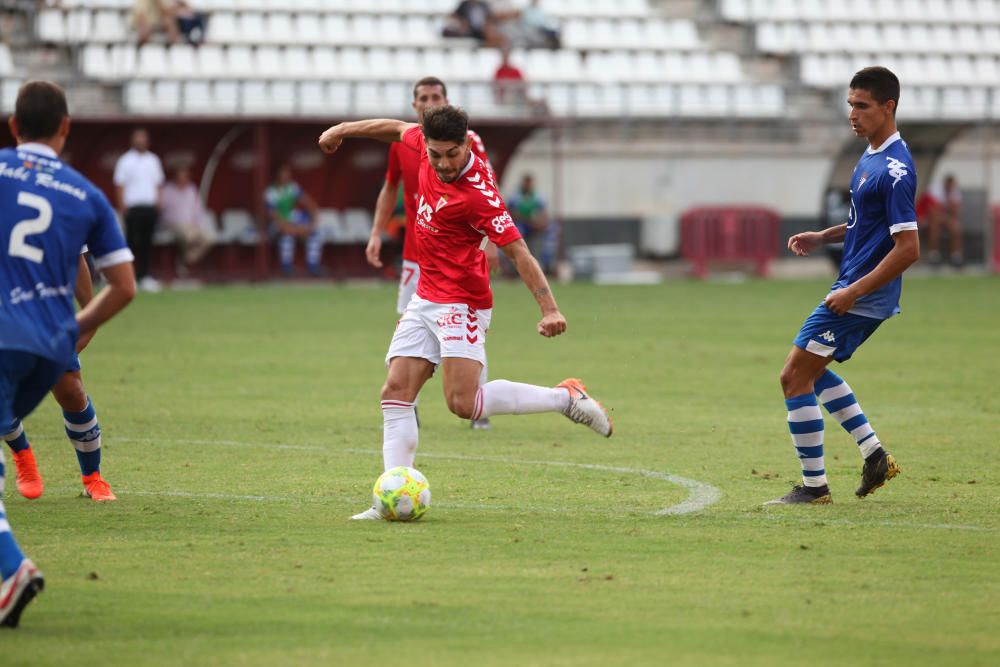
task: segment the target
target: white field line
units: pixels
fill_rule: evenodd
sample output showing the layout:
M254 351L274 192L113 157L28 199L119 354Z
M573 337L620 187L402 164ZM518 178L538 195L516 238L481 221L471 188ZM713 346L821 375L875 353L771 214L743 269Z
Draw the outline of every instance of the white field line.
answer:
M421 457L441 459L504 463L514 465L573 467L642 476L674 483L689 490L689 497L680 503L651 513L657 516L670 516L694 514L719 501L722 495L721 490L709 484L666 473L641 469L559 461L527 460L497 457L450 454L420 453ZM888 519L864 521L841 518L825 518L821 515L801 516L782 514L736 512L713 515L718 517L777 522L823 524L863 528L884 527L924 530L938 530L1000 533L1000 528L964 524L911 522ZM375 455L380 454L379 450L351 448L338 450L318 445L296 445L220 440L141 438L114 436L115 441L136 443L140 442L245 448L250 447L324 452L341 451L353 454ZM344 499L316 496L288 495L249 495L218 493L190 492L175 490L143 491L122 489L123 493L139 496L158 497L174 497L262 502L329 502L333 500L348 502ZM561 511L555 508L520 504L512 505L454 502L435 502L440 506L461 509L555 513ZM586 513L616 515L628 513L620 511L587 510ZM65 438L37 438L37 441L65 442ZM55 491L66 491L70 489L51 489Z

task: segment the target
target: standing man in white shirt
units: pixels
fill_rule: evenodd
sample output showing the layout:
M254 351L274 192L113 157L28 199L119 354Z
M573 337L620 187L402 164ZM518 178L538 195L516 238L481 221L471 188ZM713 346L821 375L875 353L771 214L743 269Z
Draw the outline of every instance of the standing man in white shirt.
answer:
M151 292L159 292L161 284L149 274L149 268L153 237L158 219L161 189L165 179L160 159L149 150L149 136L145 128L136 128L131 135L131 149L121 156L116 164L113 177L116 193L116 204L125 224L126 240L135 257L136 280L140 289Z

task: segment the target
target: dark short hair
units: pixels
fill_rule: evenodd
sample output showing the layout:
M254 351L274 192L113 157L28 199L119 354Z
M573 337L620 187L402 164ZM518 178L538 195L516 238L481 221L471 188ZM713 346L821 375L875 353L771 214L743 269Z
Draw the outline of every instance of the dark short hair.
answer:
M447 105L427 109L424 114L422 129L425 139L439 141L447 141L455 143L465 143L467 139L468 127L468 117L465 111L458 107Z
M418 88L422 86L441 86L443 97L447 98L447 89L445 83L439 78L431 76L427 76L422 78L415 83L413 90L413 98L416 100Z
M867 90L879 104L883 104L889 100L893 100L898 108L900 92L900 84L896 75L887 68L879 66L871 66L857 72L852 79L849 87L852 89Z
M33 80L22 85L17 95L14 114L20 138L25 141L48 139L56 136L63 119L69 115L67 102L63 90L55 84L47 81Z

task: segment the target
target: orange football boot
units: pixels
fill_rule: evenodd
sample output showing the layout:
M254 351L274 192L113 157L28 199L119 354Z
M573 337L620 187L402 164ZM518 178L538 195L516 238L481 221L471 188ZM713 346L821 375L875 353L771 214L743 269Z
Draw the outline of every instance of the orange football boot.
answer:
M33 451L30 447L19 452L12 452L14 462L16 470L16 485L22 496L28 499L35 499L41 496L44 488L43 483L34 455Z
M85 490L85 495L91 498L95 501L112 501L117 500L109 485L101 476L100 472L95 472L89 475L82 476L82 480Z
M613 431L612 421L607 411L601 404L586 393L586 388L582 381L576 378L568 378L557 384L558 388L566 389L569 393L570 400L563 412L571 421L586 425L604 437L610 437Z

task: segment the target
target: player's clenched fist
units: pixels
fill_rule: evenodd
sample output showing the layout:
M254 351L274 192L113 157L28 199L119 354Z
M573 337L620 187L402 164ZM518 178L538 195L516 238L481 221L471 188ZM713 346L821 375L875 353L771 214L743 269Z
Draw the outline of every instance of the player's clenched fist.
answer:
M557 311L555 313L544 315L538 326L538 332L545 337L553 337L561 334L565 332L567 327L566 321L562 314Z
M329 128L320 135L318 142L320 149L327 154L331 154L337 151L343 140L339 131L340 125L336 125Z

